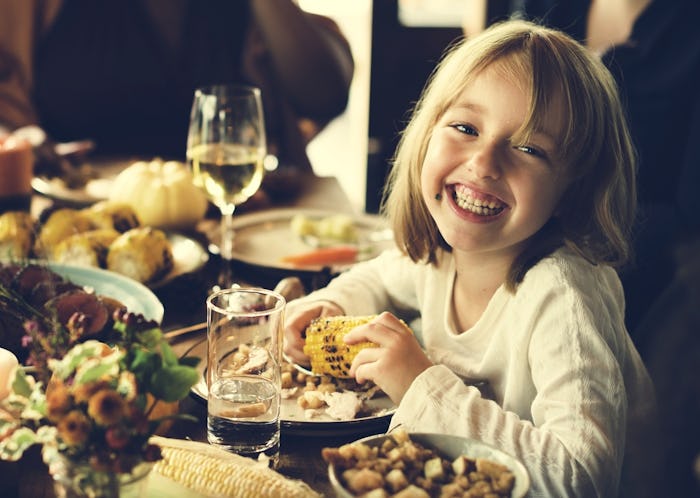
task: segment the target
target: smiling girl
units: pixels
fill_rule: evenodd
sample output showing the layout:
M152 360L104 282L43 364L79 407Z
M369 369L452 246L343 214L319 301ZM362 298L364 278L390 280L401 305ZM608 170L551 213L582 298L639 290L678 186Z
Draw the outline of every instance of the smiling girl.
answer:
M508 21L452 48L438 67L416 107L401 140L387 187L384 209L392 225L398 247L339 276L327 287L289 304L285 353L302 362L302 331L311 318L321 315L384 313L344 336L347 344L368 340L380 345L359 352L350 371L359 382L374 381L399 405L390 424L415 431L457 434L487 442L520 458L531 473L531 496L617 496L626 447L653 410L654 397L649 377L624 327L624 296L615 268L629 258L628 237L635 206L635 156L614 81L601 63L567 35L520 21ZM408 334L399 319L419 315L413 334ZM488 389L475 387L474 379L488 382Z

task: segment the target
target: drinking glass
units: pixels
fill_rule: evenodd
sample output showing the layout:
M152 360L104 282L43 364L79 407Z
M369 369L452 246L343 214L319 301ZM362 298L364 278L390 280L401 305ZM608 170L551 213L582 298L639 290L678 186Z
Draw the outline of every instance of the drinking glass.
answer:
M198 88L195 92L191 111L187 145L187 159L193 174L195 184L204 190L207 196L222 212L220 254L222 261L222 269L219 276L218 288L227 288L232 285L231 266L234 243L233 214L237 205L247 201L260 187L264 172L263 164L266 154L266 137L260 89L255 87L238 85L214 85Z
M208 390L207 407L207 428L208 440L211 444L251 458L269 457L272 467L278 464L280 441L281 366L284 312L287 301L279 294L264 288L227 288L213 293L207 299L208 345L206 377Z

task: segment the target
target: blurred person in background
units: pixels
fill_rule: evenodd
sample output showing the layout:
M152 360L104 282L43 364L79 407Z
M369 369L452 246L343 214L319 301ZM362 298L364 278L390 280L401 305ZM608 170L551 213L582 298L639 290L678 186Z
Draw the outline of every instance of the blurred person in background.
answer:
M305 148L310 139L346 107L354 66L350 46L335 23L328 18L303 12L293 0L206 1L172 0L32 0L28 1L0 0L0 128L9 131L30 125L39 125L52 141L61 142L89 139L95 142L97 153L106 155L155 156L184 160L189 113L195 88L204 84L231 83L251 84L262 88L270 153L278 156L280 164L311 172Z

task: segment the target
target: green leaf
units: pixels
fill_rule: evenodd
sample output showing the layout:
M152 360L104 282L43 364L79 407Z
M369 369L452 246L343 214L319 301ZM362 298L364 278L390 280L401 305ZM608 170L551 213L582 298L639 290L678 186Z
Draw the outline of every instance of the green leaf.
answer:
M17 394L28 398L32 391L32 387L28 380L27 376L24 370L20 368L18 368L15 373L15 377L12 383L12 391Z
M163 335L161 329L157 327L138 332L138 341L149 349L155 349L161 341Z
M171 347L166 341L161 344L161 349L163 361L165 366L171 366L178 365L178 358L177 356Z
M143 349L134 350L134 354L129 369L138 375L148 374L153 371L158 369L160 366L162 361L160 357L157 353L151 352Z
M115 372L114 365L110 363L100 363L88 368L80 371L80 375L76 377L76 382L79 384L88 383L97 380L106 375L111 373L111 376L115 376Z
M168 366L154 373L151 379L151 393L157 398L167 402L172 402L180 400L186 397L191 389L199 380L199 373L194 368L177 365L178 366Z
M25 451L36 443L38 442L36 434L31 429L24 427L17 429L10 437L0 441L0 459L4 460L15 461L19 460Z

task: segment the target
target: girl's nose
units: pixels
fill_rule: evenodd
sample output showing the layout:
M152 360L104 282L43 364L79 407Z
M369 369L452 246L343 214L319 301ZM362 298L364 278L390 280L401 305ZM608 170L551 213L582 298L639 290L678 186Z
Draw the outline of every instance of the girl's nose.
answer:
M467 163L469 170L478 178L485 178L498 179L502 173L499 164L499 158L498 149L495 145L489 144L481 144L483 145L473 152Z

